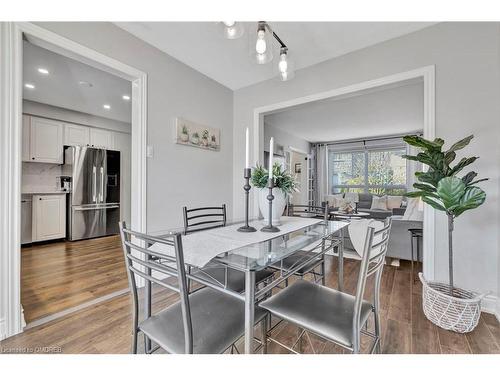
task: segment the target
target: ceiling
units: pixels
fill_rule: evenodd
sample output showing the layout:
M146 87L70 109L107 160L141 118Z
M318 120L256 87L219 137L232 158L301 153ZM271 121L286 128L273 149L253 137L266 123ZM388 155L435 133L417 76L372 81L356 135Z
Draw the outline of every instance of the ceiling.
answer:
M424 116L423 101L423 82L419 80L412 80L406 82L364 91L338 98L319 101L305 104L273 114L265 115L264 122L266 126L272 126L309 142L322 142L374 137L413 132L423 129Z
M29 83L35 85L34 89L23 88L23 99L25 99L111 119L131 123L131 102L123 100L122 95L131 96L131 82L85 64L50 51L24 40L23 55L23 78L24 84ZM48 70L49 74L42 74L38 72L39 67ZM91 83L92 87L80 84L80 81ZM105 103L109 105L110 109L104 109Z
M120 27L218 82L233 90L254 84L274 77L273 64L257 65L250 58L250 45L255 45L253 35L251 44L248 31L240 39L228 40L223 38L220 26L217 22L119 22L115 24ZM268 22L273 29L290 49L290 58L294 58L295 70L313 65L332 58L419 30L435 23L428 22ZM256 23L244 23L246 31Z

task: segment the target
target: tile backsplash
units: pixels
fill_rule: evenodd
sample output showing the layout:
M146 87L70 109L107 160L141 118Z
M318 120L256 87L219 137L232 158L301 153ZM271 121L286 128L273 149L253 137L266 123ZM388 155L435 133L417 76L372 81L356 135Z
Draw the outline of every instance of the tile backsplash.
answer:
M40 192L50 192L59 190L59 186L57 184L57 177L60 177L62 173L62 165L44 163L22 162L22 192L31 192L35 193Z

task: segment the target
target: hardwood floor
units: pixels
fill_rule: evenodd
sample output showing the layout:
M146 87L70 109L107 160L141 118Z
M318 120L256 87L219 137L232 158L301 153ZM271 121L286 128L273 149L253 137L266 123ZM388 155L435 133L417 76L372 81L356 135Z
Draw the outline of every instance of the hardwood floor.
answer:
M21 276L22 280L21 293L21 299L24 310L25 320L29 323L41 318L124 289L128 287L127 277L123 257L123 252L119 236L106 237L72 242L55 242L25 247L21 249Z
M474 332L463 335L439 329L426 319L421 308L421 288L419 282L412 282L409 264L403 261L400 268L385 266L381 285L382 353L500 353L500 325L494 316L483 313L478 327ZM128 295L123 295L107 302L96 305L5 340L0 343L0 352L17 351L31 348L51 346L64 353L129 353L131 338L131 301ZM303 353L344 353L343 349L310 334L310 339L304 339L302 345ZM348 292L354 292L358 268L358 261L345 260L345 286ZM289 344L297 337L298 331L296 327L288 324L281 324L273 334L279 340ZM162 309L177 300L176 295L154 288L154 311ZM328 256L327 267L327 286L337 287L336 271L337 260ZM278 344L270 343L269 353L286 353ZM362 351L367 351L370 343L368 339L362 339ZM373 280L367 286L367 299L372 295L371 289ZM242 349L242 339L237 346Z

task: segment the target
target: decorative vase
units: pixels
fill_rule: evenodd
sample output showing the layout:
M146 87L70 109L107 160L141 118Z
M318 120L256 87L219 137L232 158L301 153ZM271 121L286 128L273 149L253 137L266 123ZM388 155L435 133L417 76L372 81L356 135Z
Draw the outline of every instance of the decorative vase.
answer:
M278 188L274 188L273 191L274 198L272 202L272 225L277 226L281 224L280 219L282 217L284 210L286 206L286 194L282 190ZM259 207L261 214L264 218L264 221L267 225L269 218L269 201L267 197L269 193L269 188L260 188L259 191Z
M191 143L197 145L199 144L199 140L200 141L198 136L191 136Z
M188 142L189 138L189 135L185 133L181 133L180 138L182 142Z

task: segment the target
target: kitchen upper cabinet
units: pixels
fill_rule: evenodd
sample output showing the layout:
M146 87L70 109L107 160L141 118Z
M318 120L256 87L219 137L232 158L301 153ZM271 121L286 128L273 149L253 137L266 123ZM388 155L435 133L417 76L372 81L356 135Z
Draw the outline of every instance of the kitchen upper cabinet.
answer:
M114 136L113 132L106 130L94 128L90 128L90 145L93 147L109 149L114 149Z
M22 161L24 162L31 161L30 154L30 143L31 121L31 116L26 115L22 115Z
M63 125L61 122L35 117L31 117L29 146L30 152L30 161L35 162L62 164L63 162Z
M64 145L71 146L90 146L90 129L89 127L72 124L64 124Z
M66 236L66 194L51 194L49 195L33 195L32 202L32 208L33 212L32 221L32 242L63 238Z

